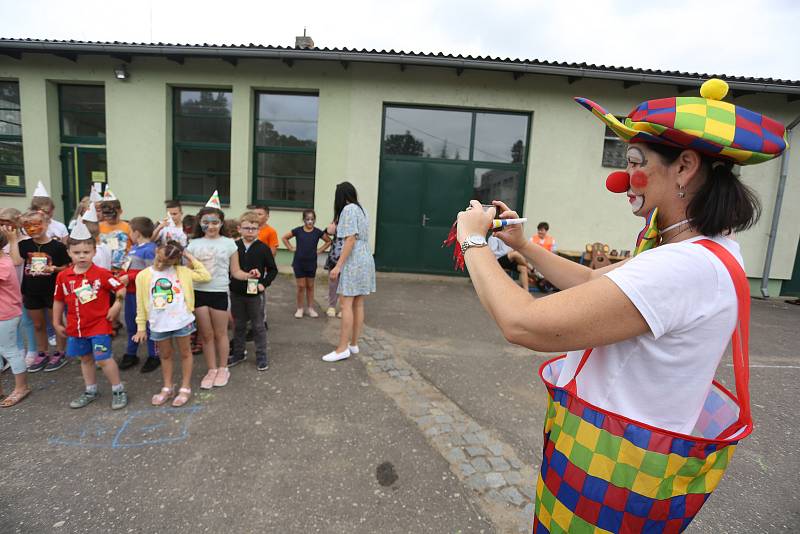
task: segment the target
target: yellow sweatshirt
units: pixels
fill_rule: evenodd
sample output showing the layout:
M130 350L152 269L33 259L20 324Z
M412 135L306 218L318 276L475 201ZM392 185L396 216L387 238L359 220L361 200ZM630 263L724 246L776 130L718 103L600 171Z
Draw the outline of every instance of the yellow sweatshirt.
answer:
M177 276L184 291L184 300L189 312L194 312L194 296L193 281L206 282L210 280L211 276L203 264L198 260L194 258L191 268L183 266L176 266ZM136 290L137 310L136 323L138 332L145 331L148 319L149 309L148 311L149 294L153 270L151 266L138 273L136 277Z

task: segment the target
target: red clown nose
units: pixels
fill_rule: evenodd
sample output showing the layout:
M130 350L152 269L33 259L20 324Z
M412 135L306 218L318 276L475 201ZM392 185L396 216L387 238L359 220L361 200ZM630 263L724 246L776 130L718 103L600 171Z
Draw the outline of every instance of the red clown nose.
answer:
M630 175L625 171L616 171L609 175L606 180L606 186L608 190L614 193L623 193L627 192L630 186Z

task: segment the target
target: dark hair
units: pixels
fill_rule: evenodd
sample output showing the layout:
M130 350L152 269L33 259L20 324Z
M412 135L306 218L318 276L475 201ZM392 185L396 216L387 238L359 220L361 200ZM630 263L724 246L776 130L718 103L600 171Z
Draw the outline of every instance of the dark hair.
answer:
M96 248L96 242L94 238L85 239L81 240L69 237L67 241L67 247L68 249L73 246L81 245L86 244L90 244Z
M348 203L356 204L363 212L363 208L358 201L355 187L349 182L346 181L336 185L334 207L334 221L338 222L341 212Z
M200 223L203 215L210 214L217 215L220 219L221 224L220 227L220 235L227 237L227 232L224 224L225 220L224 212L218 208L210 207L204 207L197 213L194 225L193 236L195 238L201 238L205 235Z
M313 209L304 209L302 212L302 219L305 220L307 214L311 214L314 218L315 219L318 217Z
M195 224L196 219L195 215L188 214L183 217L181 222L183 227L185 228L189 227L193 228Z
M182 206L180 201L178 200L167 200L165 203L166 208L177 208L182 210Z
M732 231L737 232L751 228L758 220L761 213L761 205L757 195L732 172L733 162L714 158L701 154L701 164L705 172L706 178L695 195L691 198L687 207L686 214L693 227L703 235L714 236ZM646 145L660 156L664 164L668 165L674 162L685 149L659 144L648 144Z
M537 226L537 230L542 229L546 229L544 230L549 231L549 227L550 228L548 223L543 221L544 222L540 222Z
M129 221L129 225L132 231L136 231L140 233L144 238L151 239L155 226L152 220L147 217L139 216L141 217L134 217Z
M178 241L174 240L169 240L164 243L158 246L157 248L163 250L164 258L169 261L175 262L175 264L179 263L184 252L184 248Z
M268 206L264 204L248 204L246 207L247 210L262 210L269 214L270 210Z
M8 243L7 237L6 237L5 233L1 232L0 233L0 249L4 248Z

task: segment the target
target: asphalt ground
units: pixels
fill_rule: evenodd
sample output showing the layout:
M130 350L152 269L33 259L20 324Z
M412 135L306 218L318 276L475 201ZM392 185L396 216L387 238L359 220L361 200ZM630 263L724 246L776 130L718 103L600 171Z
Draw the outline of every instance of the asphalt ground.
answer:
M364 532L499 532L473 492L454 476L448 463L390 397L374 385L359 358L328 365L320 361L338 334L338 319L294 319L294 281L281 274L270 289L269 371L258 372L252 357L232 370L231 384L205 393L198 389L205 368L201 355L195 358L193 402L182 409L152 409L149 398L160 388L160 373L142 374L135 369L122 372L131 399L127 409L111 412L109 385L100 377L101 399L84 409L72 411L67 405L83 388L77 361L53 373L29 375L34 393L16 408L0 410L0 532L31 532ZM447 398L513 448L523 462L537 466L541 458L541 432L546 396L535 371L546 357L508 344L480 306L467 280L380 274L377 293L366 300L366 323ZM800 501L797 494L798 424L794 415L800 391L800 359L797 348L800 308L775 301L753 300L751 351L751 391L756 431L740 444L723 480L688 532L800 532ZM326 278L318 278L317 301L324 304ZM718 378L730 384L731 368L723 363ZM6 393L11 389L11 374L1 376ZM121 354L123 337L115 339L116 354ZM388 462L398 478L384 476Z

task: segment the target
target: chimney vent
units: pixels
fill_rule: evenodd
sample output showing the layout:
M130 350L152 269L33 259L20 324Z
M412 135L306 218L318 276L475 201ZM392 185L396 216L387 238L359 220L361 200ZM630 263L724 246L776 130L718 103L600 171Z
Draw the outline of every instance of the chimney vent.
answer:
M314 42L311 37L306 35L306 28L304 28L303 36L297 36L295 43L295 48L300 49L311 49L315 47Z

